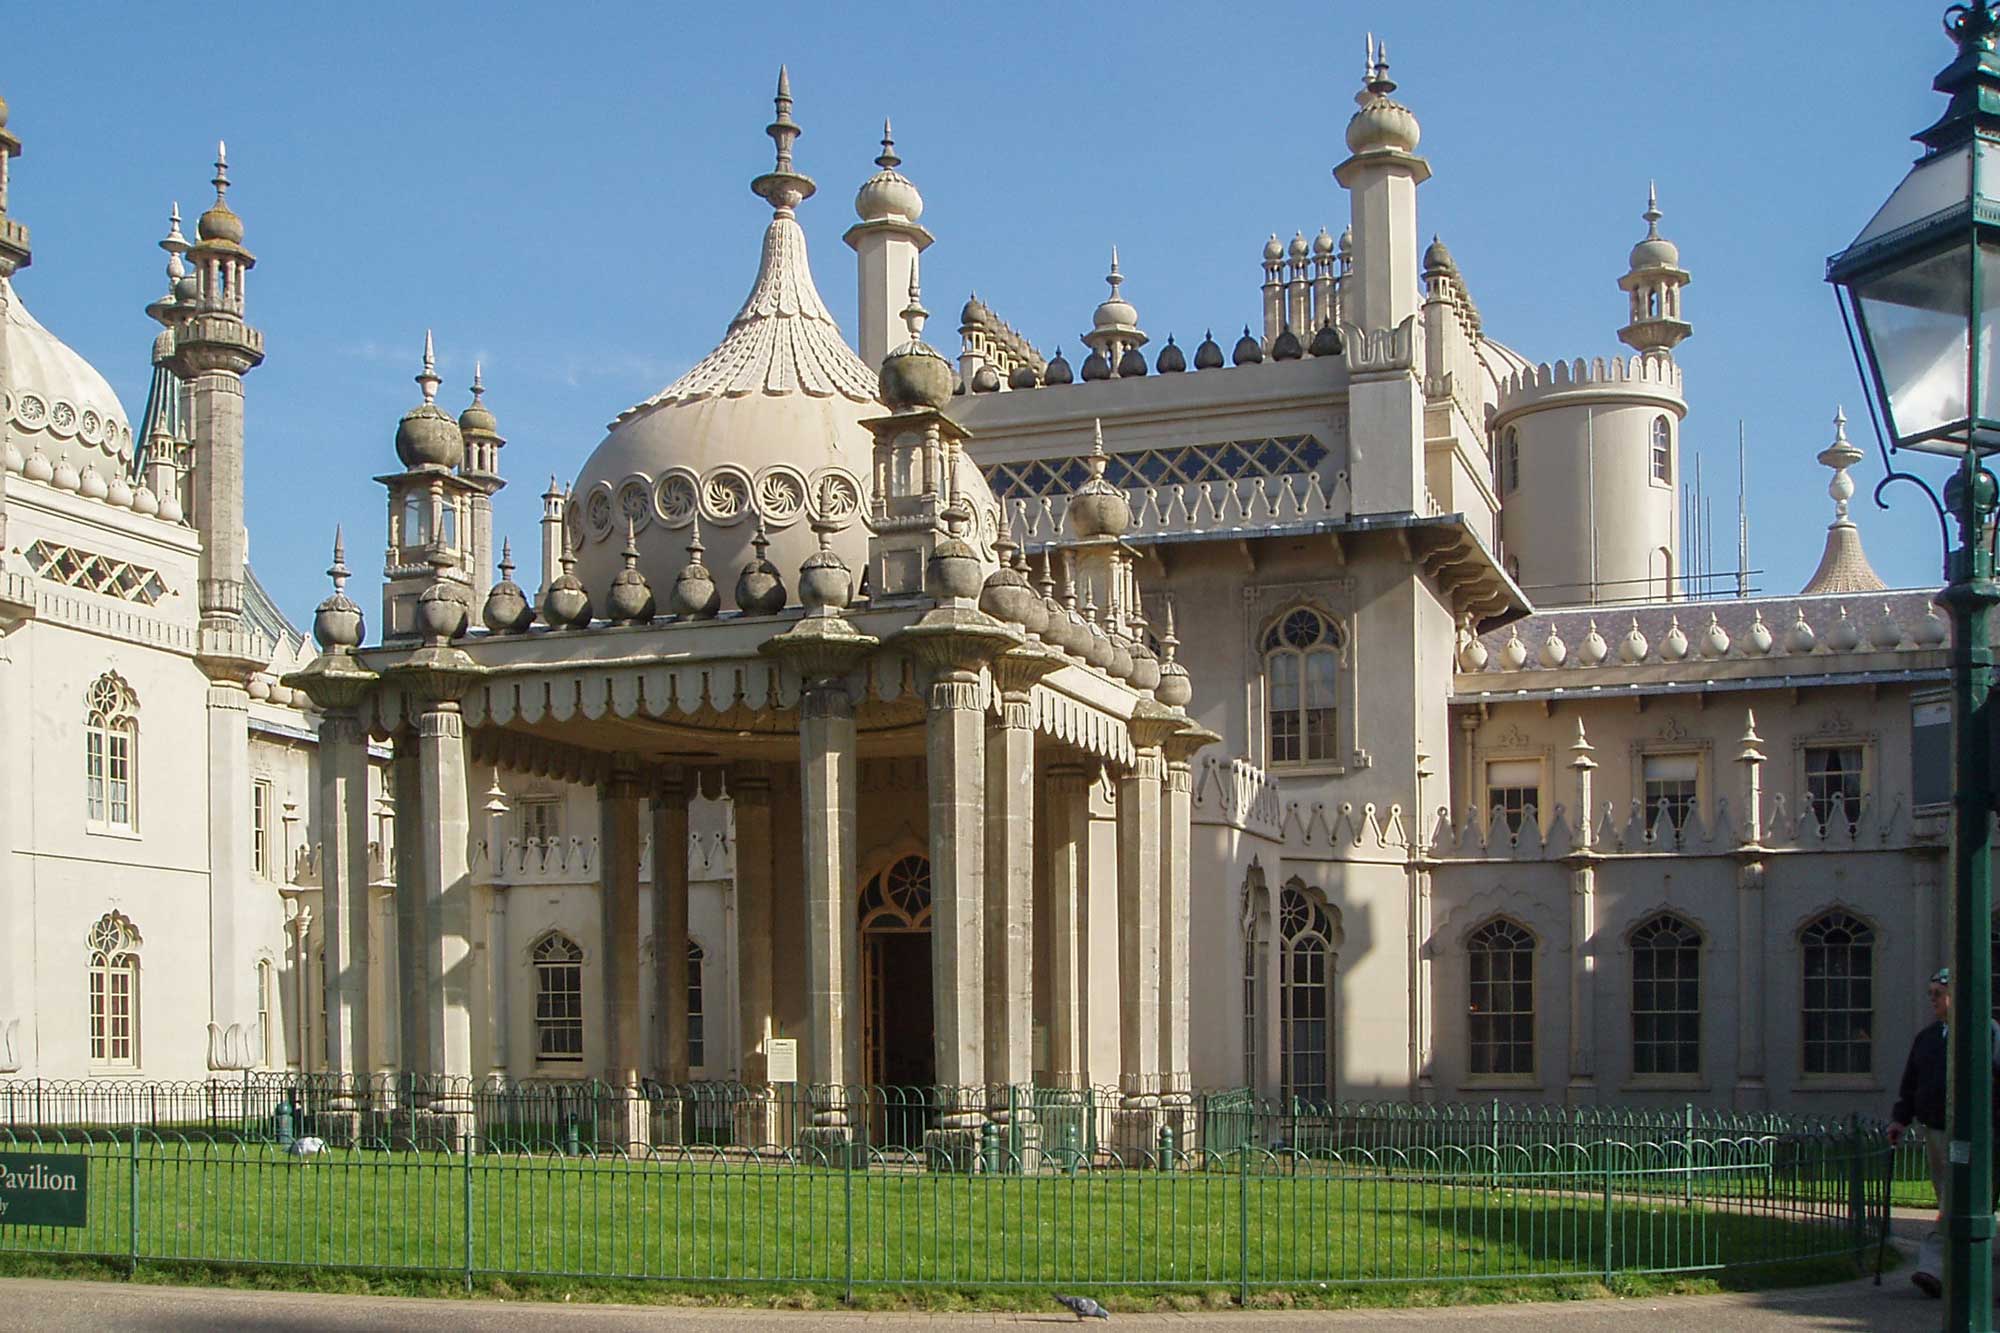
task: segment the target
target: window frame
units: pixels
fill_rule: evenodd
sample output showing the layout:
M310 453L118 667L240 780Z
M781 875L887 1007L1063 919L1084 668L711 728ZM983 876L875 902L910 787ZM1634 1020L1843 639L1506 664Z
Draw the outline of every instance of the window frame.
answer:
M1520 837L1526 824L1526 810L1533 808L1538 832L1544 825L1547 802L1541 798L1546 787L1547 759L1543 754L1489 754L1480 759L1483 797L1482 816L1487 822L1489 838L1497 822L1492 818L1495 808L1501 809L1510 837ZM1532 789L1518 784L1495 786L1493 771L1495 767L1508 764L1533 765L1537 768L1537 783ZM1495 799L1499 793L1532 790L1536 798L1531 806L1524 801L1517 810L1504 799Z
M1653 1087L1699 1087L1703 1083L1707 1050L1704 978L1708 933L1680 911L1663 909L1646 914L1627 931L1625 939L1630 964L1628 971L1628 1014L1630 1022L1630 1073L1634 1084ZM1642 1036L1644 1019L1684 1019L1691 1014L1694 1024L1692 1068L1642 1069L1640 1055L1643 1047L1684 1047L1690 1044L1684 1036L1666 1040ZM1671 949L1677 955L1692 954L1692 974L1640 976L1642 957L1669 952L1640 937L1670 929L1681 932L1682 940ZM1655 1003L1642 1007L1641 985L1681 987L1693 985L1693 1008L1658 1004L1658 990L1653 991ZM1676 958L1675 968L1685 967L1685 959Z
M1649 429L1649 481L1652 486L1670 489L1674 484L1673 431L1670 417L1665 413L1658 413L1654 418Z
M1936 815L1949 813L1952 805L1950 791L1956 780L1950 743L1951 731L1951 700L1948 692L1926 692L1912 695L1909 700L1912 733L1910 789L1913 814ZM1946 737L1944 787L1946 794L1941 801L1918 802L1919 784L1917 773L1918 757L1916 739L1917 730L1944 726ZM1942 710L1943 722L1918 723L1919 710Z
M1517 492L1520 487L1520 444L1517 426L1509 425L1502 433L1501 449L1502 455L1502 478L1501 493L1503 498Z
M252 871L257 878L268 880L273 879L272 868L271 816L275 798L274 782L268 776L253 779L251 797L251 839Z
M1870 919L1846 907L1834 906L1814 913L1799 929L1795 939L1796 959L1799 972L1800 1025L1798 1031L1798 1067L1801 1083L1819 1085L1875 1087L1879 1075L1874 1057L1880 1044L1879 1032L1880 1007L1876 972L1879 961L1880 932ZM1852 985L1856 980L1867 986L1868 1006L1864 1009L1811 1007L1809 993L1813 978L1807 966L1807 951L1815 946L1808 937L1825 926L1846 924L1858 925L1867 936L1859 947L1866 947L1868 966L1865 974L1850 972L1836 979ZM1865 1015L1867 1066L1861 1069L1811 1069L1811 1016L1815 1013ZM1842 947L1852 950L1858 946L1851 941ZM1832 1046L1830 1038L1818 1044Z
M1262 989L1264 982L1263 953L1264 947L1258 921L1252 920L1243 931L1242 994L1242 1034L1244 1086L1254 1091L1262 1082L1260 1028L1263 1020Z
M1801 810L1811 812L1816 823L1824 830L1832 829L1831 807L1823 817L1819 798L1814 797L1812 789L1814 776L1812 765L1815 753L1839 750L1854 750L1858 756L1858 766L1854 771L1854 794L1833 798L1849 804L1847 823L1851 831L1858 824L1873 788L1874 770L1873 745L1870 738L1835 736L1802 740L1799 744L1799 798Z
M708 1036L706 1025L704 964L707 960L706 951L699 941L691 935L688 942L688 971L687 1021L684 1035L684 1051L690 1078L695 1077L696 1071L706 1069L705 1061Z
M89 1066L95 1070L137 1070L140 1066L141 936L128 918L116 911L106 913L91 927L87 960L86 1048ZM122 1000L122 1015L118 1010L118 1000Z
M1463 948L1468 1012L1465 1053L1466 1087L1540 1087L1539 992L1539 968L1540 936L1527 923L1512 915L1500 914L1488 918L1465 932ZM1478 1054L1482 1044L1480 1027L1482 1018L1526 1019L1528 1068L1481 1069ZM1480 986L1507 986L1511 992L1523 982L1510 966L1510 976L1497 980L1490 974L1482 981L1473 962L1476 955L1503 953L1514 959L1525 958L1527 967L1528 1008L1479 1009ZM1523 941L1503 951L1483 944L1483 940L1505 930L1516 932ZM1514 1050L1523 1044L1516 1037L1487 1044Z
M92 834L122 837L138 837L138 697L117 672L105 672L92 682L87 692L85 726L85 829Z
M1684 796L1685 804L1678 816L1670 814L1669 821L1676 836L1683 834L1689 817L1701 818L1707 793L1705 751L1697 748L1671 748L1639 751L1637 791L1644 814L1646 831L1649 837L1657 824L1656 802L1652 788L1653 780L1646 770L1654 760L1687 760L1693 765L1692 779L1661 779L1662 782L1689 782L1693 789Z
M1264 621L1257 643L1261 673L1263 750L1268 768L1289 773L1343 773L1349 708L1344 707L1349 669L1348 630L1341 620L1318 605L1295 602ZM1277 704L1280 662L1289 665L1294 702L1282 711ZM1309 617L1314 623L1313 638L1295 641L1291 632ZM1293 754L1280 757L1281 715L1291 724L1281 733L1297 748ZM1315 663L1327 664L1329 678L1316 682ZM1325 699L1314 702L1322 689Z
M1337 1041L1338 1031L1337 962L1342 936L1337 912L1296 879L1281 888L1279 902L1280 1093L1288 1103L1297 1098L1315 1106L1330 1105L1338 1093ZM1316 1024L1320 1037L1311 1050L1301 1045L1299 1036ZM1300 1015L1301 999L1312 999L1318 1012ZM1311 1081L1300 1076L1316 1066L1321 1078ZM1300 976L1301 962L1316 975Z
M569 1066L584 1063L588 1053L583 977L585 954L580 944L562 930L550 930L543 933L530 948L529 955L535 977L533 1018L535 1063ZM573 1035L573 1044L551 1040L566 1035ZM558 1012L556 1001L568 1001L565 1012ZM558 948L567 951L561 958L555 955ZM567 1043L572 1049L560 1049Z

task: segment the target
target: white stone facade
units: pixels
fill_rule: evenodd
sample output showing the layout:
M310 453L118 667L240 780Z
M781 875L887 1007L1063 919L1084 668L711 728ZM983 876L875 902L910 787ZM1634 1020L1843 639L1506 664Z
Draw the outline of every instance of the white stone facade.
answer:
M1683 290L1690 281L1653 205L1605 316L1629 353L1535 365L1487 335L1466 278L1442 243L1420 248L1418 123L1377 64L1347 134L1348 226L1263 249L1260 336L1188 351L1141 330L1138 292L1166 277L1113 273L1079 373L970 300L955 362L923 344L921 200L889 141L857 198L858 359L811 285L788 87L780 84L776 167L752 186L773 211L753 292L708 360L621 417L572 485L550 488L532 577L491 579L502 437L483 403L447 416L426 357L423 400L398 427L379 635L364 636L341 551L313 653L267 609L243 563L240 392L263 342L245 323L243 226L219 196L191 243L172 232L154 407L122 435L99 403L93 454L62 443L23 366L100 391L43 339L0 365L6 469L0 537L0 916L19 923L0 966L0 1073L193 1079L235 1070L760 1083L790 1038L805 1082L1119 1087L1136 1133L1175 1095L1238 1085L1282 1096L1654 1101L1829 1112L1879 1106L1922 1005L1920 979L1948 953L1938 755L1947 640L1927 590L1876 592L1845 504L1855 450L1837 448L1831 594L1709 600L1680 567ZM90 703L101 679L124 691L138 772L121 821L96 814ZM28 257L0 180L0 278ZM103 1034L116 992L138 997L124 1045Z

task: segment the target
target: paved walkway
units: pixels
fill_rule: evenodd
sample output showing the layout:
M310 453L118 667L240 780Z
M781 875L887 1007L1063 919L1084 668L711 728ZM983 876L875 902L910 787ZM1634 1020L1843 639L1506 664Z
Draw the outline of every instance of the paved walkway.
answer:
M870 1330L1050 1329L1076 1326L1067 1313L968 1314L773 1312L713 1308L464 1301L229 1290L60 1280L0 1279L0 1306L9 1327L56 1331L112 1328L204 1333L208 1330L422 1330L426 1333L483 1330L573 1329L581 1333L696 1333L799 1333L803 1329ZM1772 1329L1899 1333L1939 1326L1941 1308L1909 1285L1906 1268L1877 1288L1867 1281L1787 1292L1671 1298L1352 1312L1225 1312L1183 1315L1116 1315L1112 1322L1120 1329L1156 1330L1213 1327L1232 1333L1303 1333L1307 1329L1330 1329L1338 1333L1408 1333L1419 1328L1498 1328L1514 1333L1536 1330L1633 1330L1696 1329L1709 1333Z

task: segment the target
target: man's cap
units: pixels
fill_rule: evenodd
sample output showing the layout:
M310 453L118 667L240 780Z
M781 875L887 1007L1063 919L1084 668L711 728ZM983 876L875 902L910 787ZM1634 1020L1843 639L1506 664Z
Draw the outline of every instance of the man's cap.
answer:
M1930 984L1947 987L1951 984L1950 967L1942 967L1932 974L1929 980Z

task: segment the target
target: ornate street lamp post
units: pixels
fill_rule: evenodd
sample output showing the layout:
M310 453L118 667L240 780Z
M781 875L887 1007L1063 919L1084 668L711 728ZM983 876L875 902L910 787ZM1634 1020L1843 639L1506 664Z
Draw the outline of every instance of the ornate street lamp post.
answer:
M1888 450L1944 455L1956 464L1941 494L1885 456L1885 476L1875 495L1895 480L1916 484L1936 507L1946 550L1944 602L1951 618L1954 749L1953 901L1953 1021L1950 1027L1949 1161L1951 1174L1945 1297L1948 1329L1992 1330L1993 1156L1992 1073L1987 1018L1992 1006L1989 843L1994 808L1988 612L2000 598L1994 578L1993 518L1998 487L1984 459L2000 450L2000 367L1995 361L2000 313L2000 16L1986 0L1947 9L1944 28L1957 44L1957 56L1933 82L1951 100L1942 118L1914 137L1926 150L1851 245L1827 263L1848 333Z

